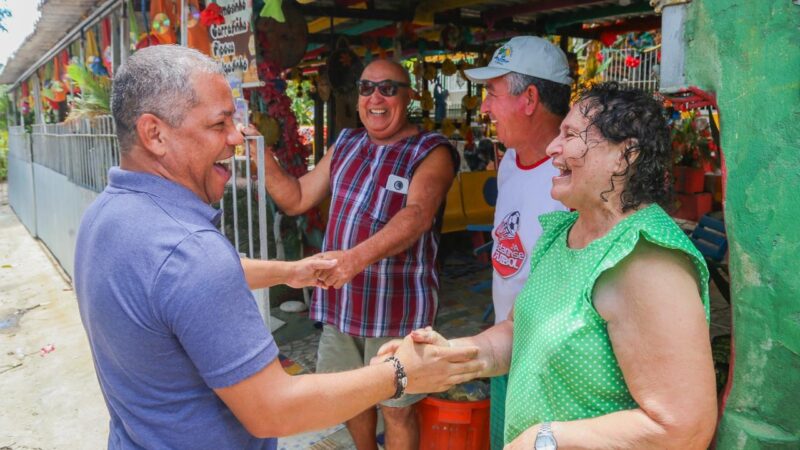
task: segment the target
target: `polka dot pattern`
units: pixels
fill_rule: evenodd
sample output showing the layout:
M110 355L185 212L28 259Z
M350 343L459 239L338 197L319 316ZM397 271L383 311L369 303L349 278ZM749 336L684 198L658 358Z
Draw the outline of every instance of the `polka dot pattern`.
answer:
M693 262L700 275L702 300L709 321L708 271L703 258L685 234L659 206L652 205L629 216L619 223L605 236L594 241L582 249L570 249L567 245L567 233L578 217L576 212L557 212L541 215L540 221L544 230L532 254L530 275L515 304L514 339L506 405L505 442L509 442L532 425L545 421L567 421L588 418L638 407L628 389L612 348L605 321L595 310L591 300L593 286L600 275L617 264L632 251L641 237L656 245L685 252Z

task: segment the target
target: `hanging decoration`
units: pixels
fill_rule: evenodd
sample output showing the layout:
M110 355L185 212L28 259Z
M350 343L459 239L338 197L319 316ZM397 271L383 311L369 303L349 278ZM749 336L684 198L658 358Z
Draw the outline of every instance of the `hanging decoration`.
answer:
M223 15L220 7L215 3L209 3L204 10L200 13L200 20L204 27L209 27L212 25L221 25L225 23L225 19Z
M328 77L332 86L337 93L342 94L346 94L355 90L356 84L363 69L363 66L357 54L351 50L347 41L344 37L340 37L337 41L336 48L332 51L327 60L328 72Z
M98 46L94 30L90 29L85 32L86 46L86 66L96 75L103 76L107 76L109 75L103 63L98 50Z
M156 37L160 44L173 44L177 43L177 36L174 28L178 21L177 7L174 0L151 0L150 9L151 24L150 29L153 35Z
M611 47L616 42L618 37L618 33L607 31L605 31L600 33L600 40L605 47Z
M285 23L286 20L283 12L282 5L282 0L265 0L264 5L260 12L259 17L270 18L280 23Z
M480 99L476 96L472 95L467 95L462 98L462 104L467 111L472 111L476 110L480 103Z
M441 68L441 73L446 76L450 76L455 74L458 70L456 65L455 64L451 59L447 58L443 61Z
M430 91L426 89L422 93L420 99L420 108L424 111L428 111L432 110L434 106L434 102L433 97Z
M195 4L189 4L188 7L186 25L187 23L187 28L192 28L200 23L200 12L198 6Z
M445 25L440 34L440 43L442 47L450 51L454 51L464 43L464 36L461 29L453 24Z
M630 68L638 68L641 63L641 59L630 54L626 56L625 61L625 65Z
M453 123L450 118L444 118L441 122L441 132L445 137L449 138L456 132L456 127Z
M447 105L446 102L449 92L442 87L441 82L437 80L434 87L434 91L433 95L435 104L434 109L434 117L436 122L441 122L446 116Z
M200 22L200 12L198 0L189 0L188 4L187 19L187 46L198 50L207 55L211 56L211 46L208 28Z
M111 44L111 25L110 18L106 18L101 21L101 44L100 48L102 48L102 62L110 77L113 75L113 52Z
M266 139L275 140L271 148L287 172L297 178L307 173L307 159L310 154L309 148L303 145L298 129L297 120L291 108L291 100L286 94L286 82L281 77L281 70L275 62L265 61L258 65L259 78L264 81L263 86L246 90L245 95L256 105L253 120ZM324 227L318 207L313 209L302 215L301 221L305 234L313 241L318 241Z

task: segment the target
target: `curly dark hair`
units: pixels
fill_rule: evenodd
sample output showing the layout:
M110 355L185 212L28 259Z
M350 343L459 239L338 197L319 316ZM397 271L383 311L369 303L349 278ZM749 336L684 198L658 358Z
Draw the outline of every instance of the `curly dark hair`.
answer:
M623 155L627 164L624 169L612 175L610 189L601 193L602 200L607 200L606 194L614 191L616 181L622 181L624 186L620 195L623 212L638 208L643 203L657 203L666 209L670 208L673 193L671 180L672 158L670 142L670 134L663 105L651 94L637 89L623 87L615 82L607 82L591 86L580 94L577 104L581 105L581 113L590 120L587 131L594 126L605 139L614 144L626 143Z

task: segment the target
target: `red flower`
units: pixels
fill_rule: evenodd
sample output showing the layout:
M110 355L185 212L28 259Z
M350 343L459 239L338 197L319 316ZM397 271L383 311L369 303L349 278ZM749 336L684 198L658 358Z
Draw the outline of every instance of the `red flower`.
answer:
M625 64L627 67L634 68L638 67L640 65L641 61L640 59L635 57L631 55L628 55L625 59Z
M603 31L600 35L600 40L604 46L609 47L613 45L617 41L618 33L607 31Z
M221 8L215 3L211 3L200 13L200 21L204 26L208 27L212 25L220 25L225 23L225 19L221 12Z
M604 56L602 52L597 52L596 54L596 58L598 62L602 63L604 60Z

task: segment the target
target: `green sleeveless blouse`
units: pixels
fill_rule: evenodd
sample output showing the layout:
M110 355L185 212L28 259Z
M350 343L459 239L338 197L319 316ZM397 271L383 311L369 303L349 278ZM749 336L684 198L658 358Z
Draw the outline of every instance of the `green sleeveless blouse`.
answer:
M641 237L656 245L685 252L696 267L701 281L700 295L709 321L708 271L704 259L686 235L658 205L650 205L625 218L606 235L592 242L583 249L572 249L567 246L567 235L578 216L578 212L554 212L540 216L543 232L531 256L531 273L515 304L513 349L506 401L505 443L510 442L529 427L544 421L568 421L589 418L638 407L627 387L611 345L606 322L594 308L592 298L593 287L599 276L616 265L632 251Z

